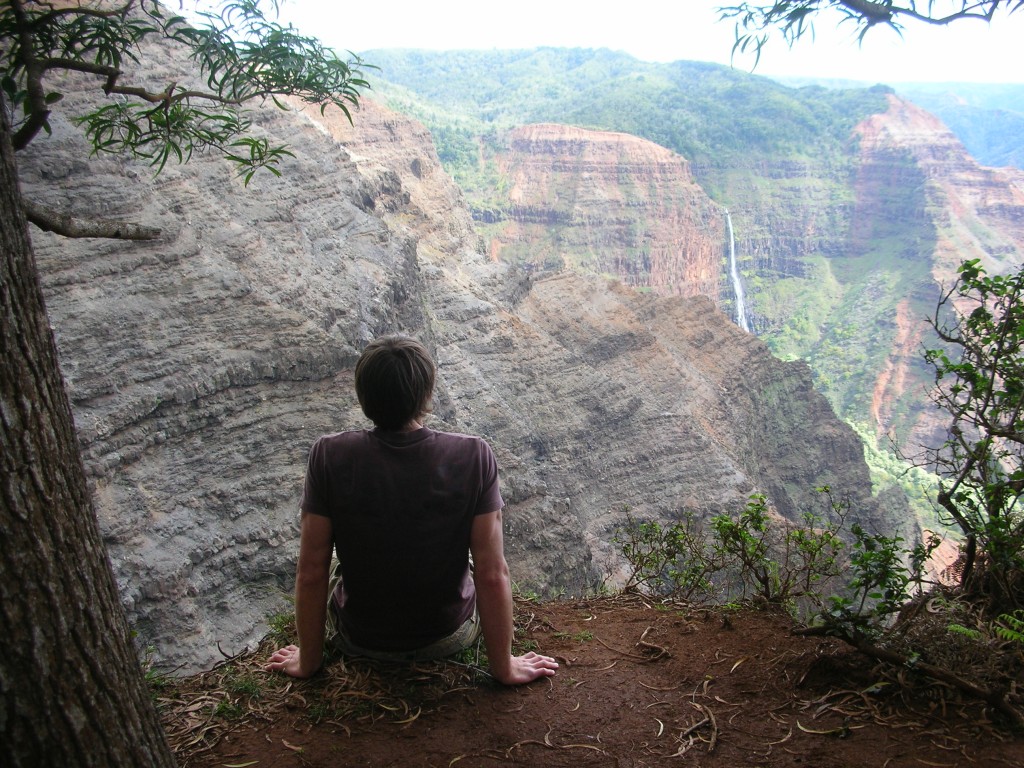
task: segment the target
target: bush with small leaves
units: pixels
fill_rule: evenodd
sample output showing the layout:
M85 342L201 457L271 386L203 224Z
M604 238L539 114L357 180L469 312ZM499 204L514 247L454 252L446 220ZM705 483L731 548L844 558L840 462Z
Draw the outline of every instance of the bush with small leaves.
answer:
M987 603L993 616L1024 607L1024 369L1024 269L1006 275L988 275L976 259L961 265L956 283L943 294L931 324L946 347L926 351L926 361L934 367L936 383L932 398L949 417L948 437L942 445L929 451L926 460L942 477L937 502L959 527L966 538L961 584L966 591Z
M731 575L728 592L734 597L754 597L769 603L782 604L794 609L797 602L818 602L823 591L829 589L839 572L839 555L844 546L840 534L845 516L845 504L834 501L828 487L817 489L827 498L830 511L829 522L823 516L810 512L804 514L803 525L795 525L778 518L772 524L767 498L760 494L753 495L742 513L735 520L725 515L715 516L711 522L714 533L714 550L723 570Z
M632 570L626 582L625 589L639 589L653 595L678 597L682 599L707 598L715 592L710 576L718 569L712 558L712 548L704 533L696 523L692 513L686 512L682 520L666 525L653 521L640 521L628 516L626 525L612 537Z
M880 636L914 593L922 593L925 582L925 566L940 541L935 535L909 549L902 546L903 538L869 533L862 526L855 524L850 527L854 540L849 563L852 575L843 593L829 596L829 607L823 617L826 624L834 634L855 642L863 638Z

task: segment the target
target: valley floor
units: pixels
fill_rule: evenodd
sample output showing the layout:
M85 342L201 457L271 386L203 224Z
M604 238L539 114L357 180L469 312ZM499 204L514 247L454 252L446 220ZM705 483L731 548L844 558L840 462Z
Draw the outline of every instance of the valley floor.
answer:
M162 683L155 694L179 765L248 768L323 766L481 767L486 766L724 766L903 768L926 766L1021 766L1024 762L1024 734L1010 732L980 702L964 699L950 688L915 678L913 671L882 668L832 638L794 636L790 619L783 614L653 605L637 595L549 602L517 601L517 644L556 657L562 665L557 676L514 690L497 685L473 663L434 663L409 667L362 661L335 662L311 681L296 682L262 671L261 664L277 641L268 638L260 649L196 677Z

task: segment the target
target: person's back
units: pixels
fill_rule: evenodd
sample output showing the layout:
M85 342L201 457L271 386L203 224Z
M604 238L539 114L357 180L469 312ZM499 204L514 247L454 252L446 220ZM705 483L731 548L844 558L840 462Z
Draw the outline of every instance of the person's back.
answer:
M335 646L343 652L387 658L438 658L468 646L483 631L492 671L501 682L516 684L553 674L558 665L551 658L531 652L519 657L511 656L512 610L510 583L504 555L497 465L489 445L478 437L431 431L419 422L429 411L435 376L434 362L421 344L405 337L385 337L369 344L356 366L355 383L360 406L377 428L320 437L311 450L302 501L302 533L296 583L296 619L300 644L275 651L267 666L298 677L310 677L322 663L325 617ZM340 565L327 616L328 579L332 551L336 551ZM470 573L469 552L476 566Z
M469 568L470 535L474 516L501 509L494 456L485 442L475 437L439 432L423 427L409 432L369 431L347 432L322 437L313 447L306 493L302 510L331 517L342 580L333 597L339 617L354 645L385 650L409 650L425 646L454 631L472 616L475 605L475 590Z

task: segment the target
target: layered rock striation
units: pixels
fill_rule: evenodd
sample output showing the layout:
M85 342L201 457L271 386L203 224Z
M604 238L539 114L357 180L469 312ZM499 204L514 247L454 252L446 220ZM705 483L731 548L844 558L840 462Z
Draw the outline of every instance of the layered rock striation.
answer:
M545 269L571 268L612 276L633 287L650 288L663 295L706 295L718 302L723 269L722 260L726 240L724 213L694 181L686 159L651 142L623 133L595 131L565 125L537 124L513 129L507 139L507 149L498 158L500 172L507 181L507 208L501 212L501 225L491 229L491 252L496 257Z
M366 102L351 128L340 114L271 110L258 113L257 131L293 150L280 179L258 174L246 188L218 157L201 156L154 177L149 167L121 158L91 158L80 134L55 115L52 134L18 156L25 195L85 216L121 218L164 228L160 240L142 243L65 239L35 231L33 239L100 523L123 601L142 644L153 645L163 666L201 668L265 634L267 614L287 608L297 549L297 508L308 447L320 433L367 426L352 391L352 369L361 346L380 333L404 332L423 338L437 356L439 381L432 427L483 434L497 450L507 511L509 560L516 581L543 590L582 592L614 577L619 564L610 539L626 514L665 520L739 511L750 492L765 492L781 515L793 518L820 505L812 488L825 484L850 497L856 517L880 529L902 514L888 499L873 499L858 440L813 389L806 365L777 361L759 340L736 329L709 299L644 295L617 281L566 273L540 278L489 258L458 190L441 169L428 135L420 125ZM156 78L185 69L163 51L147 51L146 60ZM73 109L95 98L95 84L85 83L64 100Z
M858 177L856 213L851 228L851 242L862 247L872 228L898 228L906 215L928 220L935 232L934 252L923 254L931 259L935 280L948 284L962 260L979 257L986 268L997 273L1024 263L1024 175L1015 168L983 168L971 157L958 139L938 118L908 101L890 95L888 111L863 121L856 129L860 147L861 165ZM884 193L888 190L898 191L912 202L909 210Z

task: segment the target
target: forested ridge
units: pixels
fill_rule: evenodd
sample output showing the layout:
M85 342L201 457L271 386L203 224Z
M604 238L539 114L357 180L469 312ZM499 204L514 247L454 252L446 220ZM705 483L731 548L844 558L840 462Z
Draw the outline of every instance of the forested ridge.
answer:
M776 155L835 162L842 156L850 130L865 116L885 109L886 86L869 89L841 90L812 87L792 89L772 80L717 64L683 61L666 64L643 62L626 54L603 50L540 48L517 51L462 51L440 52L377 50L364 54L381 69L375 88L385 99L424 120L434 133L442 161L459 177L473 164L475 136L525 123L554 122L629 133L652 141L687 157L699 171L706 166L712 182L714 167L754 155L766 162Z

